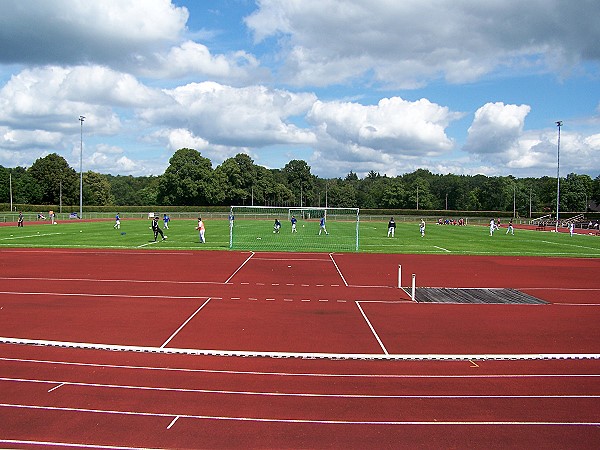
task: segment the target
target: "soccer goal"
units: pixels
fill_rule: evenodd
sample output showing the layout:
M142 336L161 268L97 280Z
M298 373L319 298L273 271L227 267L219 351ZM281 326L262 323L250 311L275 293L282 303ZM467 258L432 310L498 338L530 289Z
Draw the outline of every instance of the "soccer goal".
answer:
M282 251L346 252L359 250L359 208L283 207L241 206L231 206L230 217L234 218L230 222L230 248L247 250ZM275 224L276 219L282 224L278 229ZM323 219L324 229L320 226Z

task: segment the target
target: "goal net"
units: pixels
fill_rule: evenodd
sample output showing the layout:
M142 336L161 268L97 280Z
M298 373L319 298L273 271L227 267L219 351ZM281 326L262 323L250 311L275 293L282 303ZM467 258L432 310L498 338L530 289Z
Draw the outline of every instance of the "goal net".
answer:
M230 247L232 249L275 251L291 251L338 252L359 251L359 208L281 207L241 206L232 206L230 213Z

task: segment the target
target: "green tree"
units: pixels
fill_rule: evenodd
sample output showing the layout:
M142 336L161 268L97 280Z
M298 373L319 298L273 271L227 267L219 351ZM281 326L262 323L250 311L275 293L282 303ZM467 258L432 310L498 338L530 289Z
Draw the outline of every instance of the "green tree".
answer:
M4 202L9 203L10 201L10 194L11 174L10 169L5 168L0 164L0 203Z
M298 205L305 205L305 198L307 197L307 193L312 190L313 184L313 179L310 166L304 161L300 160L292 160L284 166L282 171L286 178L287 184L294 194Z
M116 175L118 176L105 175L111 186L111 192L114 198L114 204L121 206L130 206L153 205L157 204L158 177L152 176L143 176L137 177Z
M370 171L367 175L358 185L357 200L358 204L357 206L361 208L379 208L381 205L381 201L385 187L389 179L385 176L381 176L380 174L373 171Z
M106 176L90 171L83 174L83 201L85 205L101 206L105 206L114 204L114 199L111 193L111 186Z
M589 175L578 175L570 172L564 180L561 180L560 199L561 209L568 211L586 211L587 207L586 201L591 197L593 181Z
M431 191L429 180L421 177L416 177L409 185L406 189L406 207L411 208L417 208L417 202L418 204L418 209L438 209L439 207L435 197Z
M158 202L164 205L206 205L215 204L218 193L214 181L214 175L211 161L200 154L196 149L183 148L176 151L169 161L170 165L160 179L157 198Z
M600 175L598 175L594 180L592 184L591 193L592 200L598 204L600 204Z
M244 205L252 195L252 191L256 183L256 179L257 167L252 159L248 155L241 153L232 158L227 159L215 169L215 174L218 178L223 191L224 201L230 204L235 204ZM264 188L261 192L262 201L264 199Z
M55 153L53 153L45 157L37 159L28 170L28 172L38 185L41 193L40 203L47 204L59 204L62 191L62 204L76 204L79 197L79 178L75 170L70 167L64 158Z
M404 207L405 199L405 190L404 183L401 178L397 177L390 180L390 181L384 190L382 200L382 206L385 208L400 208Z
M139 190L137 196L139 200L139 205L157 205L161 202L158 202L159 183L160 177L149 177L143 188Z

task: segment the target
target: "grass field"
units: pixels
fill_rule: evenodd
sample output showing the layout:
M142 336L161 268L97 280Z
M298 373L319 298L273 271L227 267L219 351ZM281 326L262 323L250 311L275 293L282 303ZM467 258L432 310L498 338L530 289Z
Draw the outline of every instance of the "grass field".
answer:
M567 233L543 232L516 228L514 236L506 234L506 228L502 228L490 236L488 226L440 226L428 223L424 239L420 236L418 223L402 222L397 224L396 238L387 238L387 222L365 222L360 224L359 252L384 253L500 255L575 257L600 257L600 237L580 233L572 237ZM168 250L229 250L229 225L227 220L210 220L206 222L206 244L200 244L195 220L182 220L171 221L170 230L163 230L169 239L155 243L149 220L122 220L121 230L113 229L114 221L71 221L52 225L47 222L42 224L28 223L22 229L15 226L0 226L0 248L26 247L35 248L88 248ZM329 236L318 236L318 223L298 228L298 233L292 237L287 223L284 223L280 234L274 235L271 221L256 221L254 226L259 246L246 245L235 250L320 251L327 252L336 251L336 232L341 231L339 227L355 227L352 223L328 223Z

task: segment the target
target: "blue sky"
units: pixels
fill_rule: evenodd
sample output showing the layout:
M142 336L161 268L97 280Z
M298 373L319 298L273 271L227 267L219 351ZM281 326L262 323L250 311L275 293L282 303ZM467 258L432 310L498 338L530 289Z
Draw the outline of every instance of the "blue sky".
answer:
M59 153L78 171L80 148L80 114L86 117L83 126L83 168L95 172L137 176L163 173L173 152L182 147L195 148L216 165L239 153L248 153L257 164L279 169L292 159L304 159L320 177L343 177L352 170L361 177L371 171L393 176L425 168L437 173L531 176L556 176L557 120L561 120L561 176L571 172L597 177L600 173L600 5L596 0L497 1L437 0L238 0L204 1L132 0L90 2L85 0L3 0L0 21L0 166L27 166L49 153Z

